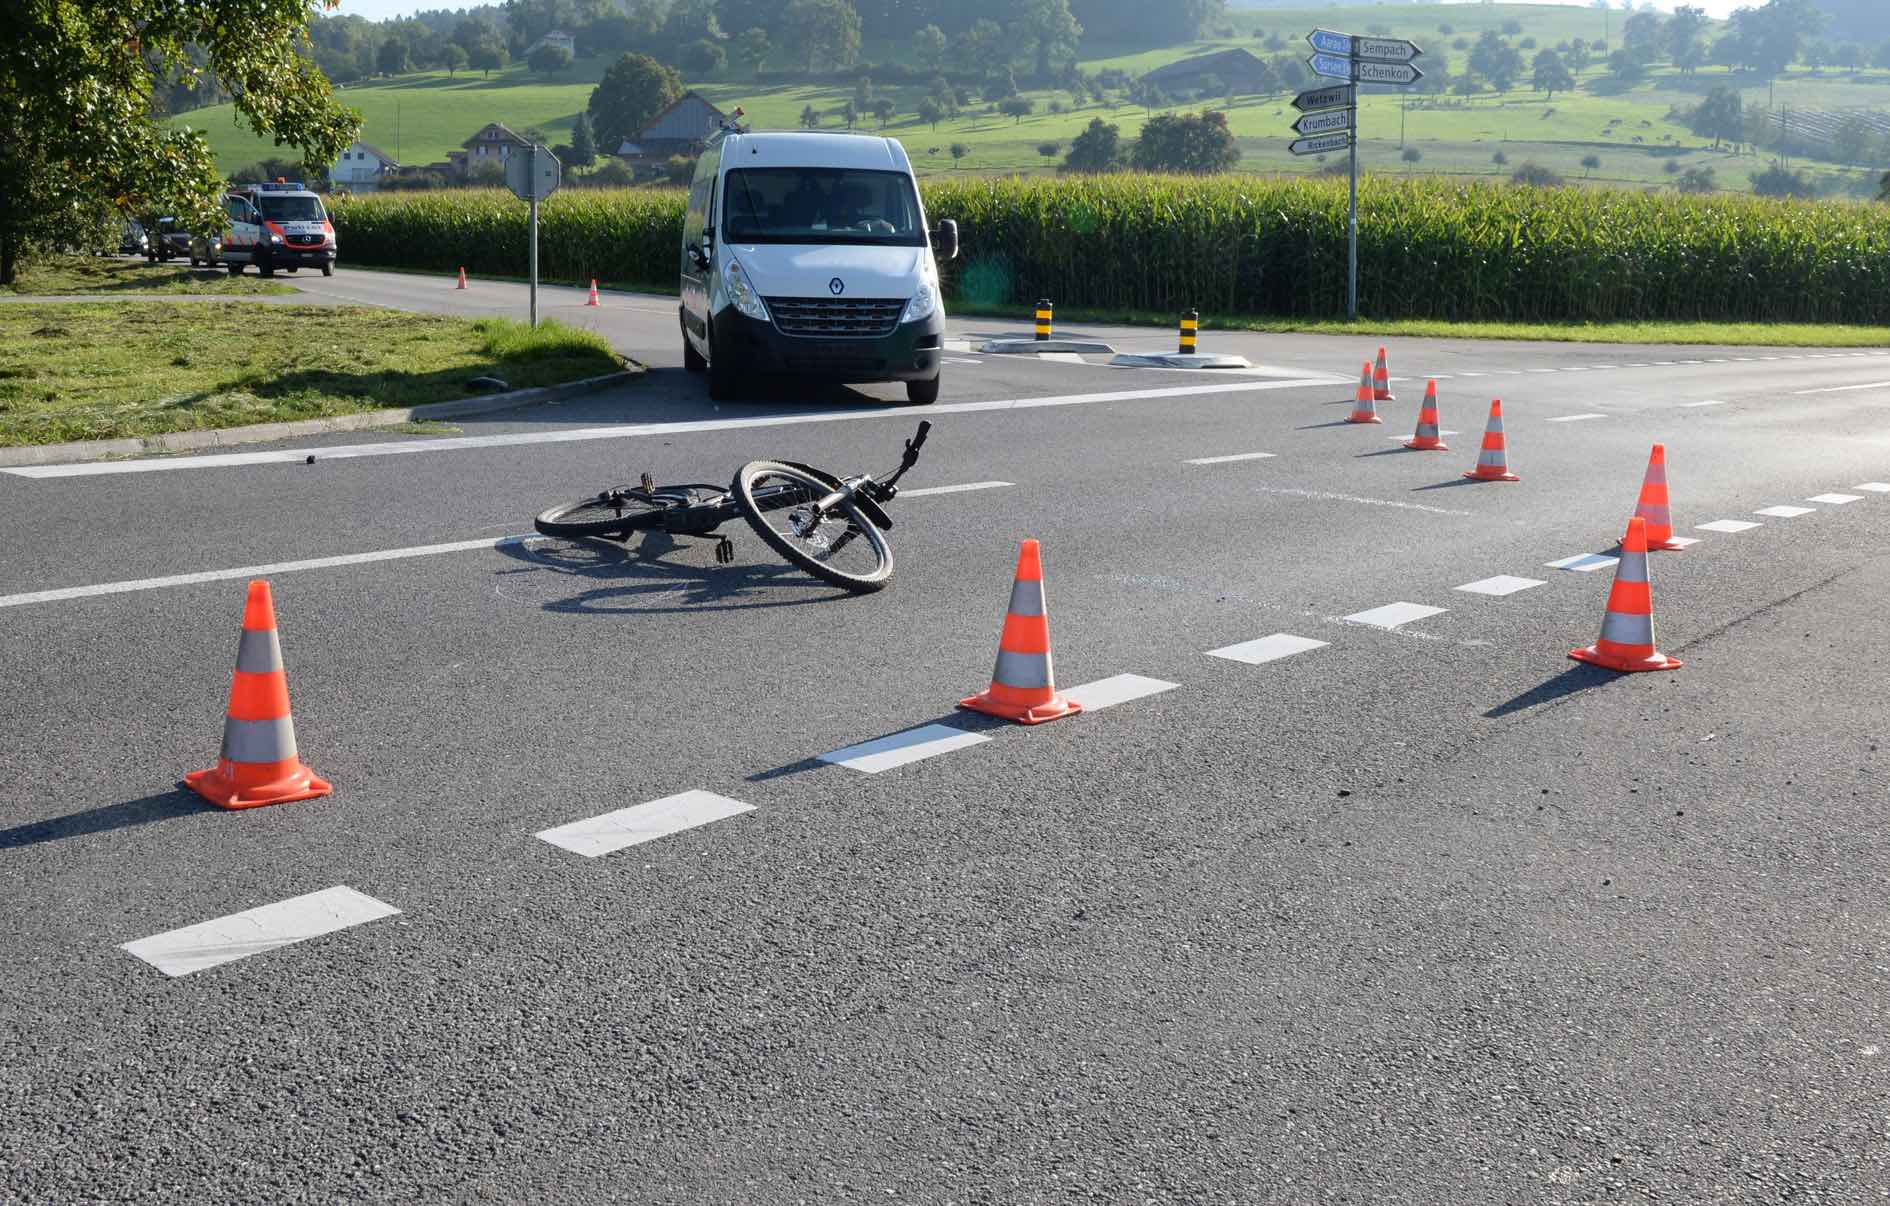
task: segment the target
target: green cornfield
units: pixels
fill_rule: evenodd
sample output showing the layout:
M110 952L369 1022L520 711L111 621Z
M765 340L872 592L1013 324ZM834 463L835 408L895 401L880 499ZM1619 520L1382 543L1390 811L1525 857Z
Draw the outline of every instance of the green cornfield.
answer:
M1890 322L1890 206L1409 180L1370 179L1361 192L1360 309L1371 317L1490 321L1625 321ZM994 306L1049 298L1061 307L1236 315L1326 317L1344 312L1347 192L1342 180L1125 177L949 180L923 186L929 216L958 221L965 252L945 269L948 296ZM497 191L383 195L338 201L334 209L345 262L514 276L525 273L526 205ZM675 289L684 194L678 190L562 192L542 208L541 269L546 279Z

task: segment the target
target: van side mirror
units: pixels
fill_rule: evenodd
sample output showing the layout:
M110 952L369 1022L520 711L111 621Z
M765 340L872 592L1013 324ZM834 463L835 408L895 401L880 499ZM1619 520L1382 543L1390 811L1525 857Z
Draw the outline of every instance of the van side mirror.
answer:
M685 251L692 265L699 269L707 267L709 262L707 253L704 248L695 243L690 243L685 246Z
M954 259L958 256L960 247L957 223L950 219L942 219L935 230L930 233L930 239L935 253L940 259L949 260Z

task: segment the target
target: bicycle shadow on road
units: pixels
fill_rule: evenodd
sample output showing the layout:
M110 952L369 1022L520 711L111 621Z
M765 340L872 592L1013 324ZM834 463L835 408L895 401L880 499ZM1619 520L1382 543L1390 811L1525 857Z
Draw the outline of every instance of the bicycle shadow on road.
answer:
M220 811L194 792L180 786L164 792L49 819L0 830L0 850L18 849L66 839L107 832L200 813Z
M1580 692L1604 685L1622 676L1617 673L1588 663L1578 662L1551 679L1484 713L1484 718L1497 719L1561 700Z
M545 572L571 577L590 585L567 597L548 600L540 605L547 611L588 615L669 614L719 610L742 610L808 605L852 598L850 592L821 583L791 566L777 562L699 565L665 556L693 548L709 549L710 542L679 541L667 533L649 532L632 548L601 539L553 538L504 545L498 551L529 568L505 571L509 574ZM750 552L766 551L757 539L746 543Z

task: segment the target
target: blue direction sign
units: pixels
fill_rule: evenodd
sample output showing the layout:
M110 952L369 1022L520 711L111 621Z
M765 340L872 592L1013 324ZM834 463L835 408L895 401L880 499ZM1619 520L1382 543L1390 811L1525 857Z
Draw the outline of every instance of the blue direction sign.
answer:
M1350 35L1322 29L1316 29L1307 36L1307 40L1314 50L1338 56L1351 57L1354 53L1354 38Z
M1327 53L1315 53L1306 60L1312 71L1319 76L1347 80L1353 79L1354 60Z

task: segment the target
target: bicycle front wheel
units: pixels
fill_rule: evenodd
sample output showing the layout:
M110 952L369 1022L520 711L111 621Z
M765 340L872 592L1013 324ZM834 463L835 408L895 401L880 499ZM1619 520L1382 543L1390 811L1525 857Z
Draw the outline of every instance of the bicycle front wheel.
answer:
M873 593L889 584L893 570L892 554L882 532L850 501L825 514L816 514L816 502L834 489L834 483L798 467L774 461L755 461L741 467L731 488L745 520L766 543L789 562L820 579L855 593Z
M568 537L627 535L630 531L660 526L665 502L639 489L621 487L581 500L549 508L536 518L533 525L542 535Z

